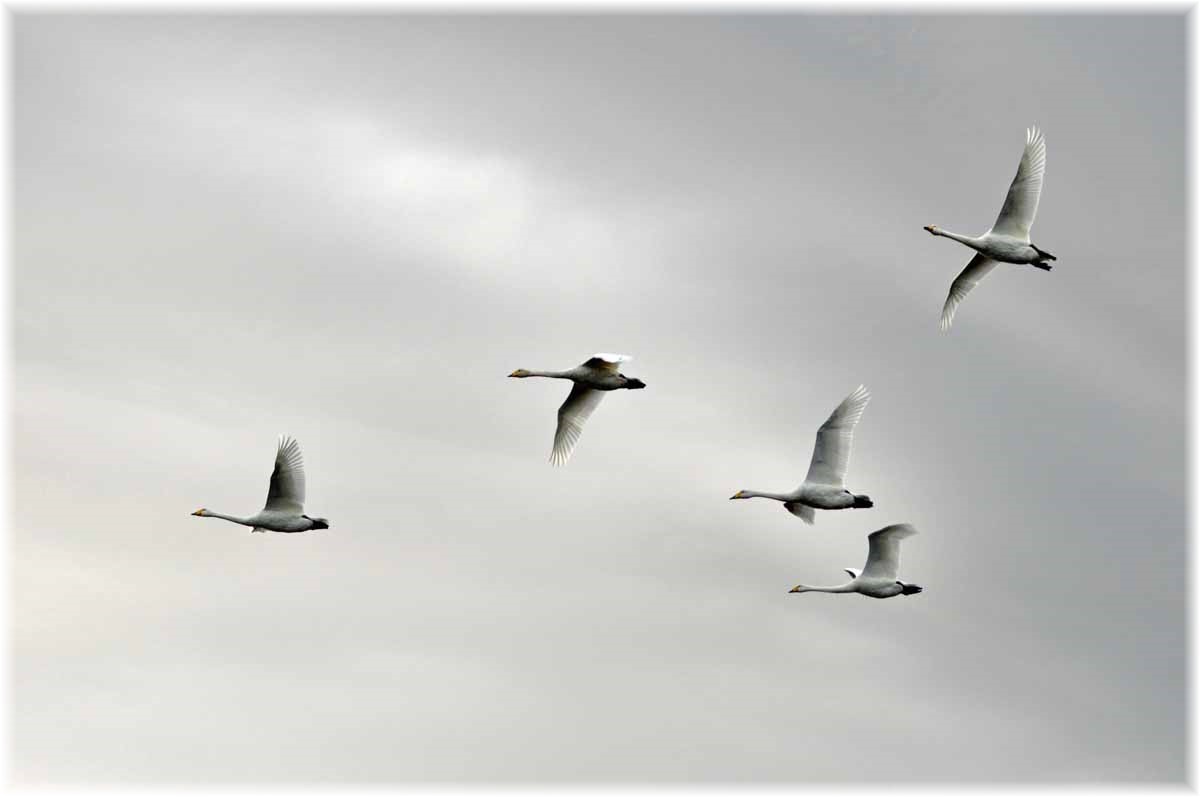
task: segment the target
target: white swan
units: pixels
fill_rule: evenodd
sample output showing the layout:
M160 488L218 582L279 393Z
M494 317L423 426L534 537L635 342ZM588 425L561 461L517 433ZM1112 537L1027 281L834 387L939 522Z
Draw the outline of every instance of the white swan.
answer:
M973 237L954 233L935 226L923 227L932 234L952 238L977 251L975 256L953 282L943 308L940 324L942 330L949 329L958 306L972 289L1001 262L1030 265L1048 271L1052 268L1047 261L1057 257L1031 244L1029 233L1038 207L1045 168L1045 143L1043 134L1035 127L1027 130L1027 139L1018 170L999 215L992 228L981 236Z
M861 384L834 411L818 431L809 470L804 482L791 493L781 494L741 490L729 500L763 497L783 502L786 509L809 524L813 524L815 517L814 508L826 509L869 508L874 504L867 495L855 495L845 489L844 482L850 456L854 429L860 419L871 396Z
M898 580L901 540L918 534L910 524L897 524L888 526L868 535L869 551L865 566L861 571L853 568L844 568L853 580L842 585L830 587L815 587L801 584L790 590L791 593L815 592L842 593L857 593L870 597L882 599L896 596L916 594L923 591L923 587Z
M269 531L292 533L329 528L328 520L321 518L312 518L302 513L305 496L305 477L301 452L296 440L280 435L274 469L270 478L268 496L264 509L252 517L241 518L208 511L203 508L191 513L196 516L214 517L252 527L251 532Z
M647 385L639 379L627 377L619 373L619 364L631 360L631 356L616 354L598 353L577 367L560 372L519 369L508 375L514 378L541 377L567 379L575 382L572 390L558 411L558 422L550 462L560 466L568 461L579 439L585 423L602 399L605 391L621 389L642 389Z

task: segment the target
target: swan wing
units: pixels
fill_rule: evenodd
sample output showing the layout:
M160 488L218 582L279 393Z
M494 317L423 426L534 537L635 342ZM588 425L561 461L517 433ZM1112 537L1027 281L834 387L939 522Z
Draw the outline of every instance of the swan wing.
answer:
M619 369L620 363L628 361L633 358L627 355L607 353L597 353L583 363L584 367L590 368L611 373L618 373Z
M844 571L850 575L852 579L857 579L862 572L862 570L854 568L844 568Z
M807 524L812 525L815 521L815 512L814 508L808 506L797 502L787 502L783 504L789 513L801 518Z
M1042 189L1046 155L1044 135L1035 127L1027 130L1027 140L1017 173L1010 187L1002 209L992 229L993 233L1014 236L1028 240L1030 230L1036 214Z
M297 441L285 435L280 435L274 468L270 480L268 495L264 510L286 512L298 515L302 514L305 497L305 476L302 455Z
M576 383L567 398L558 410L558 422L550 462L556 465L562 465L569 459L579 439L584 425L603 397L603 392Z
M867 560L861 575L865 578L877 578L893 580L897 578L900 564L900 544L902 540L917 534L916 529L909 524L894 524L868 535L869 549Z
M871 397L864 386L860 385L834 411L818 431L815 446L806 481L836 486L842 488L850 457L854 429Z
M960 274L956 277L951 286L943 308L939 327L944 331L949 329L951 325L958 306L980 281L998 265L998 261L992 260L981 254L976 254Z

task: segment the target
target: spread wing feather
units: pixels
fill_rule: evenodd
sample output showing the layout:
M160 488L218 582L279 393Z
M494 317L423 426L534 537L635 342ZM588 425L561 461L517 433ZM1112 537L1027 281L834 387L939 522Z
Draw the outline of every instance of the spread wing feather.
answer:
M951 286L941 314L940 328L944 331L949 329L959 305L981 280L998 265L998 261L992 260L981 254L976 254L960 274L956 277Z
M1044 136L1037 127L1027 129L1027 142L1015 178L1011 184L1002 209L992 229L994 233L1014 236L1028 240L1030 230L1036 214L1042 189L1045 168L1046 152Z
M550 462L555 465L562 465L568 461L581 435L584 425L603 397L602 391L592 389L576 383L558 411L558 422Z
M297 440L282 434L279 439L274 469L271 476L265 510L282 511L299 515L303 513L303 505L305 498L305 476L302 455Z
M860 385L835 410L818 431L812 458L806 481L836 486L844 489L844 481L850 457L854 430L871 396L864 386Z
M879 530L868 535L869 551L866 563L862 572L863 578L881 578L893 580L898 577L900 562L900 541L918 533L910 524L895 524Z

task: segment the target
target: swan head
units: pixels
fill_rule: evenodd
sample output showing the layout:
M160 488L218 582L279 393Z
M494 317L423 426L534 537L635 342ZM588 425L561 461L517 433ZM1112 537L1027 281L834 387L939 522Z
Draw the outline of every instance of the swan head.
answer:
M789 590L789 594L792 593L801 593L811 591L811 587L801 584Z
M206 516L206 509L201 508L191 513L194 516Z
M626 389L643 389L647 386L643 381L637 378L628 378L625 385Z
M731 496L729 500L742 499L746 499L751 496L747 495L745 490L740 490L732 496Z
M940 234L940 230L937 226L931 225L926 226L922 228L935 236Z
M522 369L518 369L507 375L511 378L523 378L531 376L530 370Z

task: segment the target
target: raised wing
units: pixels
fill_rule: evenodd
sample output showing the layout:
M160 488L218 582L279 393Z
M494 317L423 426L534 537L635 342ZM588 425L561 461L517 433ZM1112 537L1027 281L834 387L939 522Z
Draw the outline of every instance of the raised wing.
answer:
M1035 127L1027 130L1027 141L1017 173L1010 187L1002 209L992 228L994 233L1020 237L1028 241L1030 229L1036 214L1042 189L1046 155L1044 135Z
M604 353L597 353L583 363L584 367L605 371L613 373L618 373L620 363L632 360L631 356L618 354Z
M557 466L567 462L582 432L584 424L603 398L603 392L589 388L576 383L569 395L558 411L558 422L550 462Z
M806 481L836 486L844 489L844 480L850 457L854 429L870 399L870 393L861 385L844 400L818 430L813 454Z
M305 476L301 452L297 441L284 435L280 435L274 469L270 479L269 490L264 510L288 512L298 515L303 513L303 505L305 498Z
M998 261L992 260L981 254L976 254L951 285L941 316L940 327L942 331L949 330L958 306L979 282L998 265Z
M910 524L894 524L868 535L869 549L867 560L861 575L865 578L877 578L893 580L897 578L900 564L900 541L918 533Z

